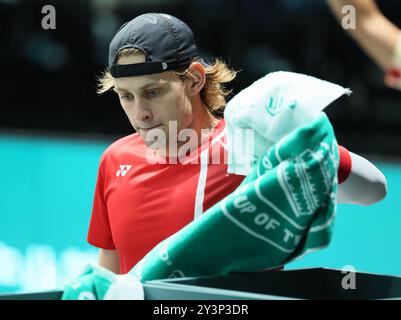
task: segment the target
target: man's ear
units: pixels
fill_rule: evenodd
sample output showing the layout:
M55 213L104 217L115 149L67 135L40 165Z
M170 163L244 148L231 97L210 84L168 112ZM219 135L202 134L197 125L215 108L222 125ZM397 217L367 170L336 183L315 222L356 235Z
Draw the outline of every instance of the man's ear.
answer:
M188 68L188 72L187 77L190 84L191 95L195 95L200 93L204 86L206 81L206 72L204 67L201 63L197 62L193 62Z

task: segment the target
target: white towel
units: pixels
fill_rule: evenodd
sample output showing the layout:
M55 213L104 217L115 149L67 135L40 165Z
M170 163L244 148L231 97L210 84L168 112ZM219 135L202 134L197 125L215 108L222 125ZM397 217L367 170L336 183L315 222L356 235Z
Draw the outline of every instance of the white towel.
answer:
M324 80L302 74L281 71L269 74L258 80L231 99L227 105L224 114L227 131L228 167L228 173L247 175L251 172L253 165L268 148L296 128L309 122L328 105L345 94L351 94L350 90Z

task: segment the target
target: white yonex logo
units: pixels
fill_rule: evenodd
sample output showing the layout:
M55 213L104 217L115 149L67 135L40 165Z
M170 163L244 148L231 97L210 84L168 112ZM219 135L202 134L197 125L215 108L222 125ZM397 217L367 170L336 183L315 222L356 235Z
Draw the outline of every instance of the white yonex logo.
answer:
M116 172L116 176L119 177L121 174L121 176L125 176L128 172L131 169L132 165L120 165L120 169Z

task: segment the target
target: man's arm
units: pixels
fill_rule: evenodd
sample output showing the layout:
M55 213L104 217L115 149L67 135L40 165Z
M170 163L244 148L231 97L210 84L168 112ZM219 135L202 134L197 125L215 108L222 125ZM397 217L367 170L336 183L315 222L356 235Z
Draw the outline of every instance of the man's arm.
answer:
M394 52L398 38L400 35L400 29L392 23L381 13L374 0L327 0L329 6L334 14L340 22L344 16L341 9L348 4L354 6L356 14L356 28L346 30L374 61L385 71L386 71L392 67L393 57Z
M368 206L384 199L387 193L387 183L385 177L378 168L366 159L354 153L348 151L344 148L340 149L341 161L346 164L340 164L340 171L342 166L347 168L341 170L345 171L349 171L339 184L337 202L347 204L356 204ZM345 154L349 160L343 161Z
M117 251L115 250L110 250L100 249L99 258L99 265L117 274L121 273L120 272L119 261L119 255Z

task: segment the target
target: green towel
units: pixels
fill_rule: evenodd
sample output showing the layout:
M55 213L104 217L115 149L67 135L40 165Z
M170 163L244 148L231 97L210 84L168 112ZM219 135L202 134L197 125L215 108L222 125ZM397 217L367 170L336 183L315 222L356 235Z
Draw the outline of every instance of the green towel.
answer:
M235 272L249 272L278 267L301 255L327 246L331 238L336 208L338 153L337 145L331 124L324 113L320 113L307 125L298 128L271 146L236 190L231 194L205 212L202 216L156 246L129 272L134 275L143 283L149 280L178 277L219 276Z

